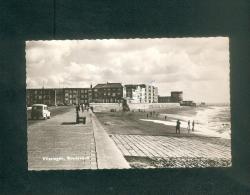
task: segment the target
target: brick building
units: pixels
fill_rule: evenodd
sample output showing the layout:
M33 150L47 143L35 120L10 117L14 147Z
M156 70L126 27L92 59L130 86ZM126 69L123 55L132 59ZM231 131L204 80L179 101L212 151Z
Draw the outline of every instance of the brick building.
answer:
M87 104L93 102L98 103L122 103L124 98L132 100L136 103L158 103L158 91L157 87L152 86L143 84L137 85L125 85L125 87L120 83L105 83L103 84L98 84L94 87L86 88L46 88L26 89L26 100L27 106L31 106L33 104L38 103L45 104L50 106L57 105L69 105L81 103Z
M28 106L30 106L35 103L37 103L49 105L54 105L63 104L64 100L64 94L63 89L58 89L60 88L55 89L45 88L38 88L34 89L27 89L26 92L26 102Z
M125 97L125 93L124 88L121 83L112 83L106 82L108 83L101 84L97 84L93 89L93 101L91 102L102 103L120 103L122 102L124 97Z
M158 96L158 103L170 103L171 101L171 96Z
M92 89L90 88L65 88L64 91L64 104L68 105L75 104L79 104L77 103L83 104L81 103L85 104L91 102L92 102Z

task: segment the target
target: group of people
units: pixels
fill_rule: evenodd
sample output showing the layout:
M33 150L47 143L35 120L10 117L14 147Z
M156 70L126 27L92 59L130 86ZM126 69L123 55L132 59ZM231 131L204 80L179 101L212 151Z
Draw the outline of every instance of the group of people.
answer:
M148 113L147 112L147 116L146 114L147 118L152 117L157 117L158 119L159 113L158 112L152 111Z
M75 108L76 108L76 112L82 111L83 113L86 108L87 112L89 109L89 107L83 104L77 104Z
M180 127L181 123L179 119L178 119L176 123L176 135L177 133L180 134ZM190 133L191 127L191 123L189 119L188 121L188 126L187 127L188 133ZM192 131L194 131L195 122L193 119L192 124Z

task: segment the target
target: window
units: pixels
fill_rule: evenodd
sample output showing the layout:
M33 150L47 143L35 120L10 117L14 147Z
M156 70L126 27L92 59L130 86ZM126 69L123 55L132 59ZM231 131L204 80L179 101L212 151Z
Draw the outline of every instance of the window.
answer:
M32 110L37 110L42 111L42 106L34 106L33 105Z

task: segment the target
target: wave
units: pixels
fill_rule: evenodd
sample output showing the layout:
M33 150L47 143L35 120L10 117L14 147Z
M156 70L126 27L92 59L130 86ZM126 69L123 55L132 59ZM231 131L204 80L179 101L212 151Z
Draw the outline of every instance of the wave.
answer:
M226 139L231 139L231 129L230 114L230 110L229 106L208 106L210 107L202 108L193 108L197 110L195 111L197 112L189 111L180 111L175 114L170 114L166 112L161 114L162 116L166 116L167 114L167 121L163 120L142 119L140 120L163 124L165 125L176 126L176 121L179 119L181 122L181 127L186 129L188 125L188 121L192 122L194 119L195 123L195 131L191 133L207 136L218 137Z

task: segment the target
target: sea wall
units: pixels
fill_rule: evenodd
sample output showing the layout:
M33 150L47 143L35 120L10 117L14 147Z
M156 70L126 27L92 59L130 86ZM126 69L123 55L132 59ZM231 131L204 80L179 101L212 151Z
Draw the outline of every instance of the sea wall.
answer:
M132 110L139 110L137 109L146 110L161 109L169 108L173 108L180 107L180 104L178 103L128 103L128 105L131 111Z
M118 111L122 110L122 104L120 103L121 104L117 103L90 103L90 106L93 107L93 111L96 112L110 112L111 110L112 109Z
M135 111L140 109L143 110L164 109L169 108L173 108L180 107L180 104L178 103L128 103L128 105L131 111ZM116 103L90 103L90 106L93 107L94 112L110 112L112 109L116 111L121 111L122 109L122 104Z

